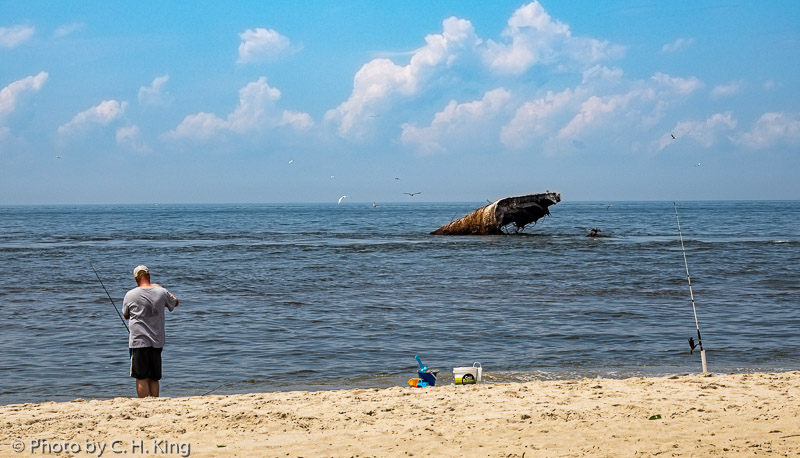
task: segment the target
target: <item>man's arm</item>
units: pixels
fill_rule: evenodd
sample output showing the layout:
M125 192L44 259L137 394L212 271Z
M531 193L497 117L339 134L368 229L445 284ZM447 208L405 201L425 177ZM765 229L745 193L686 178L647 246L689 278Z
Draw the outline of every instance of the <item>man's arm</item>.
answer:
M129 305L126 300L127 298L127 293L126 295L123 299L122 312L123 316L126 320L130 319L129 309Z
M174 299L175 299L175 304L173 308L178 306L179 305L179 301L177 297L172 293L168 290L167 289L167 293ZM151 283L152 286L157 287L163 288L166 290L162 285L155 283Z
M167 292L175 302L173 308L173 309L179 305L179 299L171 292L167 290Z

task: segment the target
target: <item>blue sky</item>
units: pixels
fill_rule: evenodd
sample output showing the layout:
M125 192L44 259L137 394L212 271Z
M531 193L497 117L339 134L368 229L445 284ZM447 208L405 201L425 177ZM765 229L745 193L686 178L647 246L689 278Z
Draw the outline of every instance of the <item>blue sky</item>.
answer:
M339 0L304 2L4 2L0 4L0 204L333 202L348 194L343 203L407 201L476 202L548 190L560 190L564 200L800 199L800 2L699 1L385 2Z

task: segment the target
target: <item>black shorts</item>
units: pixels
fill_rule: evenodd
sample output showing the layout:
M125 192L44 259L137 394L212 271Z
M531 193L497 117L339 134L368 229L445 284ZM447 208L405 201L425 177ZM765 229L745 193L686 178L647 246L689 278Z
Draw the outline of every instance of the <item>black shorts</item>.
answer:
M161 356L162 348L145 347L141 348L132 348L130 357L131 361L130 368L130 376L139 379L150 379L156 381L160 380L162 376L162 365Z

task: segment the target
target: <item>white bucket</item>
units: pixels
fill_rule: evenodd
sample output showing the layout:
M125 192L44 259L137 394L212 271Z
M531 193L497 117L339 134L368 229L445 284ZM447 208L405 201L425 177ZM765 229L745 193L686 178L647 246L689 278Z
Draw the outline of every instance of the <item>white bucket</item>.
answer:
M482 368L480 362L476 362L470 367L457 367L453 369L454 380L456 385L476 384L482 381Z

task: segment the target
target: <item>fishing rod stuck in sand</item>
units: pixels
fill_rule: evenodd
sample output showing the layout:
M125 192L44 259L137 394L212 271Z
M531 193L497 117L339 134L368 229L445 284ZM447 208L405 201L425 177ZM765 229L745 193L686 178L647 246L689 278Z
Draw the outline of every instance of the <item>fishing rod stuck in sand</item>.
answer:
M93 266L91 262L89 262L90 266L94 272L97 278L101 284L112 304L112 305L117 313L126 329L130 332L128 327L123 317L117 308L113 300L99 275Z
M691 301L696 327L698 341L695 343L693 337L688 339L690 346L690 355L696 347L699 347L701 356L702 370L703 373L707 373L706 355L702 345L702 340L696 310L695 304L689 272L688 263L681 231L677 208L677 205L673 202L681 245L689 289Z

